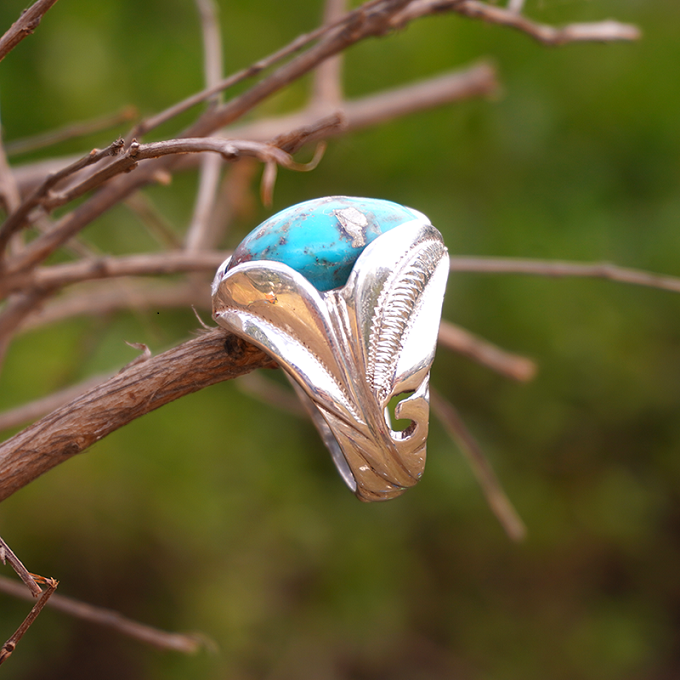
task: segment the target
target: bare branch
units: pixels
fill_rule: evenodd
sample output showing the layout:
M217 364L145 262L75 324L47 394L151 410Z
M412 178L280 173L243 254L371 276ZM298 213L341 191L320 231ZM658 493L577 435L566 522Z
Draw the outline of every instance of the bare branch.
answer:
M0 650L0 664L7 660L16 648L16 646L40 613L58 586L58 582L54 579L44 579L48 587L40 596L38 602L36 602L31 611L14 634L7 640Z
M614 21L606 21L589 23L571 24L561 27L555 27L534 22L513 10L487 4L478 0L415 0L402 12L392 18L391 23L393 27L402 27L406 23L423 16L452 11L467 17L519 30L545 45L558 46L575 42L597 42L632 41L641 38L641 31L635 26Z
M40 23L42 18L47 11L55 4L57 0L38 0L28 9L23 11L19 18L5 33L0 39L0 61L25 38L34 32Z
M529 381L534 377L537 370L536 364L528 358L512 354L452 323L442 320L439 330L438 339L440 344L447 348L465 356L509 378L522 382Z
M451 437L456 443L463 454L467 459L491 509L511 539L517 541L523 540L526 535L526 528L503 489L489 461L486 457L475 439L452 404L446 400L435 390L431 386L430 391L431 404L435 414L439 417Z
M118 154L123 146L123 139L118 139L103 150L95 149L85 156L61 170L49 175L43 182L20 206L16 207L12 213L0 228L0 253L5 248L11 236L27 223L30 211L39 205L45 196L60 182L84 168L98 162L104 158Z
M206 88L211 88L223 81L222 68L222 43L218 20L219 7L214 0L195 0L200 16L204 50L204 75ZM219 92L215 94L215 102L219 101Z
M259 368L273 365L271 359L259 350L221 329L214 329L118 374L32 425L0 445L0 501L4 499L42 474L132 421L176 399L222 381L231 379Z
M175 231L170 223L156 207L151 199L146 195L140 192L132 195L124 201L124 205L134 213L144 225L149 233L162 246L173 249L180 249L182 246L182 241L179 235Z
M182 138L144 144L133 141L126 152L100 170L68 190L45 199L41 203L48 211L63 205L94 189L117 175L129 172L135 168L140 161L171 155L212 152L221 155L224 160L235 161L244 156L254 157L264 162L275 162L291 170L306 171L308 167L295 162L288 154L275 146L259 142L213 137L200 137L198 138Z
M238 163L232 166L225 175L220 188L208 228L204 234L204 247L208 249L215 248L229 228L236 216L249 217L253 215L255 202L251 189L252 181L259 165L252 159L244 159Z
M4 540L0 536L0 560L4 565L8 562L26 586L33 597L39 597L43 592L36 582L32 574L30 573ZM24 588L20 589L24 592L26 592Z
M44 300L51 292L49 289L40 290L34 289L23 292L17 293L10 298L0 313L0 366L2 366L7 350L18 327Z
M495 71L491 65L480 63L463 70L458 70L435 77L354 100L344 102L342 106L342 124L328 131L332 136L357 130L415 112L477 96L491 96L499 90ZM318 112L307 109L301 113L265 119L242 126L229 128L230 137L264 142L288 134L290 130L318 124ZM37 183L47 174L61 168L74 159L65 158L38 162L15 167L15 176L23 195L34 189ZM196 166L199 160L193 156L184 156L178 165L177 169L188 169ZM290 149L280 146L286 151L293 153Z
M78 384L53 393L41 399L36 400L13 409L0 413L0 431L13 428L33 421L69 402L110 377L110 375L99 375L88 379Z
M192 218L185 239L187 251L201 250L205 248L213 208L219 183L222 163L218 156L207 155L201 159L199 185ZM205 84L207 88L213 87L223 79L222 70L222 51L221 36L217 19L218 7L213 0L195 0L201 17L204 51ZM217 93L210 103L217 105L222 99Z
M0 137L0 200L6 209L7 213L11 213L17 209L21 202L20 194L17 182L7 161L6 153L6 148Z
M309 33L299 36L290 43L271 55L240 71L226 78L219 83L200 92L170 107L164 111L140 123L134 128L132 136L140 137L196 105L213 97L217 94L247 79L255 76L286 58L299 51L314 41L324 36L342 24L347 23L353 16L352 12L330 25L324 25ZM355 12L383 2L383 0L371 0L359 8ZM221 126L214 126L211 131L215 129Z
M245 92L215 110L206 112L184 133L188 136L202 136L232 123L265 99L313 69L326 59L335 55L363 39L383 35L391 29L390 19L412 0L374 0L363 5L348 14L340 21L338 26L328 31L319 42L278 69Z
M219 153L225 160L234 161L244 156L251 156L266 162L275 162L291 170L306 171L313 168L295 162L290 155L273 145L243 140L230 140L219 138L182 138L147 144L132 143L125 153L101 170L59 195L54 195L42 201L46 208L50 209L68 202L99 186L117 175L128 172L137 166L140 161L184 154L208 152ZM30 269L43 260L91 221L157 176L162 166L151 164L146 171L137 173L137 177L125 177L118 183L112 183L78 208L61 219L52 231L31 242L20 256L16 257L7 270L10 274Z
M34 312L17 328L18 334L78 316L103 316L122 310L144 311L149 310L189 308L193 307L210 309L209 280L202 283L191 280L187 282L160 284L154 281L133 281L127 280L114 283L110 281L90 282L86 291L71 292L46 303ZM36 416L49 412L46 410ZM31 418L20 422L28 422ZM4 416L0 416L1 423Z
M604 262L586 263L507 258L453 256L450 261L450 271L457 272L523 274L558 278L563 277L576 277L601 278L623 283L660 289L678 293L680 289L680 278L666 275L660 275L641 270L622 267Z
M97 607L66 596L54 594L49 600L47 606L51 608L92 623L106 627L160 649L175 651L189 654L194 653L204 646L201 636L167 632L132 620L113 610ZM20 584L13 580L0 576L0 591L15 597L28 600L30 596Z
M525 0L509 0L507 6L508 11L519 13L523 10Z
M314 74L312 98L310 108L317 110L335 110L339 108L343 99L342 76L342 53L328 59L317 67ZM326 0L323 21L324 25L331 25L339 20L345 13L347 4L346 0Z
M0 293L25 290L54 290L70 284L91 280L116 277L214 271L231 253L227 251L214 251L194 253L183 251L161 251L163 252L114 257L107 256L94 259L81 259L74 262L37 269L27 274L0 279Z
M137 109L133 106L126 106L118 112L87 121L83 121L69 124L63 127L29 137L10 141L5 144L6 151L9 156L22 154L41 149L65 141L103 131L133 120L139 115Z

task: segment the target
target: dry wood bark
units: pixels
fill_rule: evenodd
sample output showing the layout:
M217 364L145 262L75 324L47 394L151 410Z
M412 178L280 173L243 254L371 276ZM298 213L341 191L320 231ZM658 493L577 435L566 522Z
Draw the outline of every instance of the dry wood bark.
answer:
M273 365L270 358L259 350L221 329L215 329L127 369L50 414L0 445L0 502L45 472L84 450L120 427L174 400L219 382L237 377L255 369Z

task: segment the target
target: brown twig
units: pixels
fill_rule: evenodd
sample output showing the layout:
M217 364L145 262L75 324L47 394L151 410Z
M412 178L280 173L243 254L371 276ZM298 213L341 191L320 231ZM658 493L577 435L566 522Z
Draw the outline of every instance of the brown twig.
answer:
M48 607L92 623L106 627L145 643L161 649L176 651L189 654L194 653L204 646L201 636L167 632L132 620L113 610L99 607L65 596L54 594L47 603ZM30 599L30 595L26 591L17 581L0 576L0 591L21 599Z
M575 42L605 42L638 40L641 36L640 30L635 26L612 21L570 24L562 27L555 27L531 21L513 9L506 9L475 0L414 0L403 11L392 18L391 23L393 27L400 27L415 19L428 15L452 11L467 17L519 30L544 45L557 46Z
M18 643L36 619L58 586L58 581L51 578L47 578L43 580L47 586L46 591L42 592L38 600L17 630L4 644L0 650L0 665L8 659L15 649Z
M492 511L496 516L509 537L513 540L518 541L523 540L526 534L526 528L503 489L488 459L484 454L479 445L452 404L442 397L437 391L430 387L430 398L433 411L442 422L448 432L468 461Z
M234 219L238 217L249 218L254 214L255 199L251 190L252 181L258 168L257 162L252 159L246 159L230 167L225 175L218 192L217 198L208 227L203 237L206 250L216 248L230 227Z
M146 228L148 232L161 246L175 250L179 250L182 246L182 239L175 231L170 223L156 206L148 195L140 192L128 197L124 202L124 205L135 214Z
M351 20L352 16L351 12L330 25L325 25L306 34L300 35L293 41L276 52L244 69L226 78L212 87L206 89L172 106L160 113L139 123L134 129L132 136L140 137L196 105L212 98L217 94L249 78L255 77L267 69L299 51L311 43L321 38L341 25ZM359 7L355 12L368 8L384 0L372 0Z
M343 100L342 73L342 54L338 54L320 64L315 70L312 87L312 95L310 108L314 110L336 110L340 108ZM341 19L345 13L347 4L346 0L326 0L325 4L323 20L324 25L332 25Z
M510 353L484 339L469 332L461 327L442 319L439 330L438 340L441 345L449 349L465 356L511 379L522 382L529 381L534 377L537 370L536 364L530 359Z
M314 45L279 68L247 91L214 110L206 112L184 133L188 136L205 135L216 129L231 124L268 97L312 70L324 61L366 38L381 36L390 31L390 19L412 0L376 0L364 4L348 14L339 22L338 26L329 31Z
M171 401L219 382L237 377L258 368L272 365L271 359L259 350L221 329L215 329L118 374L32 425L0 445L0 501L4 499L45 472L87 448L117 429Z
M5 280L0 279L0 294L31 290L46 290L55 291L67 285L92 280L133 276L163 275L167 274L214 271L231 253L227 251L207 251L194 253L179 250L114 257L108 256L94 259L84 258L73 262L39 268L27 274L8 276Z
M291 170L304 171L312 168L294 161L290 155L275 146L261 142L213 137L201 137L197 138L180 138L145 144L133 141L126 152L97 172L60 194L56 194L42 201L42 205L48 210L64 205L90 191L116 176L133 170L141 161L160 158L165 156L207 152L219 154L226 161L236 161L245 156L256 158L264 162L274 162Z
M513 258L473 257L453 256L450 261L450 271L457 272L523 274L557 278L570 277L600 278L628 284L655 288L680 293L680 277L667 276L636 269L622 267L605 262L585 263L563 261L537 260Z
M31 7L23 11L19 18L5 33L0 39L0 61L25 38L34 32L40 23L42 18L47 11L55 4L57 0L37 0Z
M0 136L0 201L8 213L15 211L21 203L21 199L18 184L7 161L6 152L6 148Z
M52 292L49 288L40 290L34 289L17 293L10 297L0 313L0 367L2 366L8 348L15 333L20 325Z
M456 71L354 100L345 101L342 105L341 124L327 131L331 135L343 134L388 121L397 117L477 96L491 96L499 90L494 68L490 64L481 63L462 70ZM319 113L308 108L301 113L265 119L239 127L229 128L230 137L257 141L271 140L290 133L292 129L318 125ZM22 195L34 190L38 180L73 160L69 159L56 159L48 162L42 161L15 167L15 175ZM196 166L199 160L194 156L184 156L176 169L188 169Z
M91 120L72 123L62 127L29 137L8 141L5 145L6 151L9 156L23 154L57 144L61 142L107 130L133 120L138 116L138 110L133 106L127 106L116 113L107 115Z
M154 281L134 281L126 280L117 285L110 281L90 282L85 291L73 291L46 303L23 322L17 330L21 333L78 316L104 316L121 310L136 311L154 310L158 314L160 309L187 309L193 306L210 309L209 281L200 282L192 280L175 283L161 283Z
M119 175L135 168L141 161L185 154L209 152L220 154L225 160L234 161L242 157L254 157L266 162L275 162L291 170L309 171L313 166L296 163L289 154L270 144L249 141L199 137L177 139L147 144L132 143L126 151L108 165L70 189L43 201L43 205L49 209L63 205ZM111 184L77 209L60 220L52 231L32 241L20 255L15 258L8 269L9 274L30 269L38 264L98 216L148 182L158 173L160 168L152 164L146 173L141 172L137 178L127 176L119 183Z
M30 211L39 205L45 196L60 182L84 168L97 163L104 158L117 155L123 147L123 139L118 139L103 150L95 149L85 156L61 170L47 176L40 186L22 203L14 209L0 229L0 254L4 249L11 236L24 226L27 222Z
M0 536L0 561L4 564L9 563L28 589L33 597L39 597L43 592L36 582L34 576L30 573L4 540ZM26 591L22 588L24 592Z
M71 401L88 390L108 379L111 375L98 375L90 378L76 385L52 393L45 397L4 412L0 414L0 431L16 427L33 421Z
M219 186L222 163L218 155L206 155L201 159L198 189L192 218L186 233L185 241L187 250L194 251L205 249L212 211L215 203L217 190ZM218 23L218 7L213 0L195 0L201 17L204 52L204 76L206 88L211 88L223 80L222 69L222 49L221 36ZM210 101L212 105L218 105L221 100L220 94L216 94Z

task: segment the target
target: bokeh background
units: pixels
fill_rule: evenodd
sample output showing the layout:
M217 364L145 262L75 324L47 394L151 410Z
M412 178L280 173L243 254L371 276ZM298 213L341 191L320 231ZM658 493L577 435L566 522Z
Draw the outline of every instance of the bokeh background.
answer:
M2 671L7 679L149 678L328 679L669 680L680 677L680 297L671 293L594 280L458 274L450 278L444 316L539 363L537 379L520 386L448 352L438 352L431 382L455 403L489 456L530 531L524 544L511 544L488 509L467 465L436 419L431 425L427 474L418 486L389 504L363 505L344 488L311 424L249 397L236 382L221 384L171 404L117 432L13 496L0 506L0 532L31 570L61 579L59 590L168 630L201 631L213 641L211 650L188 657L151 648L46 609ZM529 0L526 12L539 21L555 23L613 18L639 24L645 35L640 43L544 48L523 34L449 15L422 20L395 35L361 44L346 54L345 77L348 96L357 96L488 58L496 62L503 85L502 96L429 111L331 142L320 167L310 174L280 172L272 210L319 195L346 194L388 198L423 210L443 233L451 253L610 262L680 275L680 4L675 0ZM5 138L11 140L134 105L147 115L202 88L202 49L196 8L191 0L60 0L36 32L0 64L0 102ZM198 325L190 309L73 320L19 337L0 376L0 407L8 409L99 372L117 369L136 355L123 341L146 342L156 353L189 337ZM317 25L323 8L317 0L220 0L227 73L242 68ZM84 238L107 253L137 252L154 246L134 215L121 206L89 228ZM197 176L191 172L147 193L180 234L190 219ZM309 81L295 84L257 110L258 117L293 110L306 100ZM252 206L239 217L223 247L230 247L270 212L259 204L254 186ZM7 638L28 610L27 605L0 594L0 637ZM48 153L79 153L107 143L121 130L63 144ZM0 30L5 31L25 5L24 0L0 2ZM179 122L159 131L161 138L179 129Z

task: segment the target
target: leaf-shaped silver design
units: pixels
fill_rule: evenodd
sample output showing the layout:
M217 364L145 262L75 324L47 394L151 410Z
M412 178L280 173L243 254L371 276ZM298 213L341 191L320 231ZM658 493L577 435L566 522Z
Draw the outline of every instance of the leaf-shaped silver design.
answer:
M345 481L362 501L384 500L398 495L418 481L424 469L429 407L428 379L435 349L448 270L448 257L440 233L424 218L399 225L375 239L361 253L344 288L319 293L301 274L284 264L270 261L243 262L225 273L225 265L219 269L213 287L213 316L218 323L258 346L277 360L289 374ZM393 396L413 392L396 406L395 416L413 421L405 431L393 431L385 410Z

